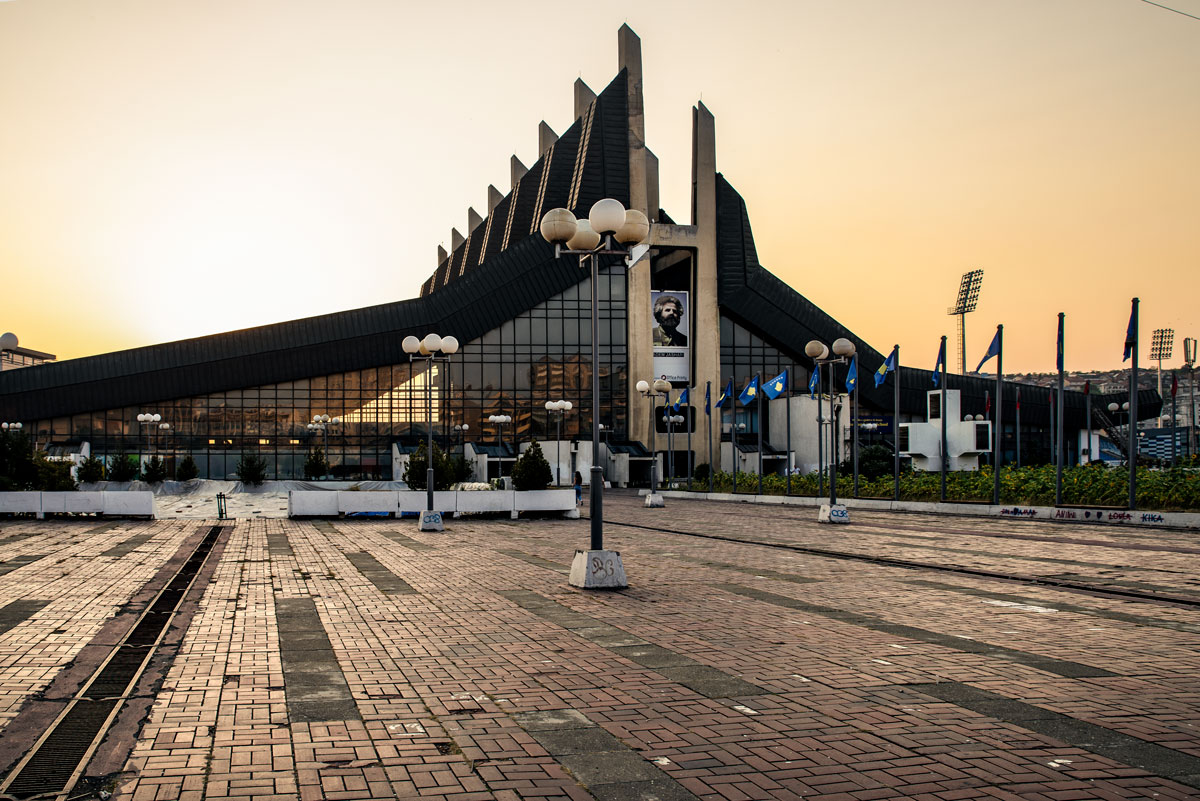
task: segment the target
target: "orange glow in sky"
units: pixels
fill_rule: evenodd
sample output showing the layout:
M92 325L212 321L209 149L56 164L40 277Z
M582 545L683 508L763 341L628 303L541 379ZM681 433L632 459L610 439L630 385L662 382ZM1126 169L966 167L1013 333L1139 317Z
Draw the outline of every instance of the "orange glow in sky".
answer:
M507 192L509 155L536 162L536 126L543 118L559 133L570 125L575 77L599 92L616 74L616 31L626 21L643 38L647 143L661 159L662 206L679 222L689 221L691 106L700 98L716 116L718 168L747 200L761 263L882 352L899 342L904 363L932 369L939 335L955 336L951 306L962 272L986 270L978 310L967 319L967 367L977 364L997 323L1005 324L1005 371L1052 371L1057 312L1067 313L1069 370L1119 367L1130 297L1140 296L1144 365L1153 328L1176 329L1175 363L1182 362L1182 336L1200 336L1196 273L1200 240L1200 22L1135 0L801 0L732 3L701 0L554 7L531 3L262 0L9 0L0 8L0 256L4 286L0 330L16 332L24 346L71 358L415 297L453 226L465 231L467 206L485 212L488 183ZM1200 16L1200 0L1176 0L1177 7Z

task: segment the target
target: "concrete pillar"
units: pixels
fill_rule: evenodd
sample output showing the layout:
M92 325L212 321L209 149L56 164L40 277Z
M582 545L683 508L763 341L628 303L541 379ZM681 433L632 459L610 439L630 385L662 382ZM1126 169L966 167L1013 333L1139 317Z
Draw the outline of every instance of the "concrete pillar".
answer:
M442 245L438 245L437 263L438 268L448 259L449 255L446 250Z
M529 170L514 154L510 160L510 174L511 188L516 188L520 181Z
M574 84L574 118L581 119L593 102L597 99L597 95L580 79L577 79Z
M544 157L559 137L546 122L542 120L538 127L538 150L539 158Z
M488 185L488 213L489 217L503 199L503 194L493 185Z
M483 218L470 206L467 213L468 219L468 233L473 233L478 226L483 222Z
M651 337L653 324L650 302L651 278L651 259L645 259L627 273L629 344L629 370L627 391L630 437L648 446L650 441L650 403L636 391L635 386L638 380L654 381ZM618 31L618 70L625 70L627 77L627 94L630 206L650 216L647 187L647 165L645 141L642 59L640 39L626 23Z
M714 402L722 388L720 370L720 318L718 304L716 206L716 164L715 119L702 102L693 109L692 208L692 222L697 230L697 242L692 309L692 352L694 356L693 385L701 387L709 380L712 384L712 397ZM698 432L700 443L697 447L696 464L708 462L708 445L703 442L704 432ZM713 452L718 453L720 433L717 418L713 417Z
M452 228L451 235L451 252L457 251L460 246L465 240L463 236L456 228Z
M646 159L648 219L652 222L657 222L657 215L661 206L660 199L659 170L659 161L656 155L646 148Z

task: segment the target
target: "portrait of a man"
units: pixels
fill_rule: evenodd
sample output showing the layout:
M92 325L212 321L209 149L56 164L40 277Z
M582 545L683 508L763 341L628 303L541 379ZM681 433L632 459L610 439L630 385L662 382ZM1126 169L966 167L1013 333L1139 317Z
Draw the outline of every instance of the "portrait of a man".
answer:
M652 344L657 347L688 347L688 338L685 332L687 328L683 323L686 312L686 303L674 294L664 292L657 295L653 303L653 314L656 324L653 330L653 337Z

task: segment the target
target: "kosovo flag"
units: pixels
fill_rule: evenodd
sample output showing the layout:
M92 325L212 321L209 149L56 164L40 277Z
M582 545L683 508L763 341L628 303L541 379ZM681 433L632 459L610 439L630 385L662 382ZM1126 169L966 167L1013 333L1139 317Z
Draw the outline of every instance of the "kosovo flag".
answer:
M978 373L981 367L991 358L999 355L1000 351L1000 333L998 329L985 355L977 367L975 372Z
M811 398L816 399L819 388L819 375L818 368L815 368L811 374L808 387Z
M1058 320L1057 342L1056 363L1056 369L1060 372L1064 371L1064 341L1065 337L1064 328L1064 317L1060 316Z
M705 414L711 416L711 399L710 394L711 390L710 385L706 383L706 388L705 401L704 406Z
M1137 315L1135 306L1131 312L1124 345L1123 362L1128 360L1135 350L1137 346Z
M716 408L724 408L728 401L732 397L733 389L733 380L731 377L726 386L719 396L715 404Z
M877 371L876 371L874 380L876 389L886 381L887 373L895 370L896 362L896 352L894 349Z
M748 405L757 399L759 390L759 376L756 374L738 396L739 402L743 405Z
M857 387L857 380L858 376L857 365L857 354L852 359L850 366L847 373L845 384L847 392L853 392Z
M672 407L672 411L676 413L680 411L681 406L688 403L690 387L685 387Z
M763 390L769 399L774 400L789 390L789 372L785 369L782 373L764 384Z
M936 362L933 369L932 382L935 387L938 387L940 382L940 375L945 366L946 361L945 340L943 339L940 346Z

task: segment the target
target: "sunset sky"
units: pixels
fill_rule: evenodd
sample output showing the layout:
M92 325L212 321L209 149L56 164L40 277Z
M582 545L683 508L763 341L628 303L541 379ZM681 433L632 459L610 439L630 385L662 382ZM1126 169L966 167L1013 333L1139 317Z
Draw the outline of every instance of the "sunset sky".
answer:
M747 199L761 263L881 351L900 343L903 363L932 368L940 334L956 335L950 307L963 271L985 269L979 309L968 318L967 367L977 365L998 322L1005 325L1005 371L1052 371L1057 312L1067 313L1067 369L1118 368L1131 297L1140 296L1144 365L1153 328L1176 329L1175 364L1182 361L1182 336L1200 336L1200 21L1138 0L742 0L550 5L544 3L263 0L0 0L0 331L14 331L24 346L71 358L415 297L453 226L465 231L467 206L486 211L487 184L509 190L509 155L534 163L540 119L561 133L572 121L572 82L580 76L597 92L616 74L617 29L626 22L643 38L647 144L661 158L662 206L679 222L689 221L691 107L700 99L716 116L718 168ZM1173 0L1165 4L1200 17L1200 0Z

